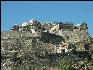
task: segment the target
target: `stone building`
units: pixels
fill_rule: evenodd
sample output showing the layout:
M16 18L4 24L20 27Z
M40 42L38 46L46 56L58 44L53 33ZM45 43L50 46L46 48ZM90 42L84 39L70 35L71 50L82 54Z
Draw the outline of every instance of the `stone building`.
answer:
M61 45L56 46L56 53L67 53L69 49L68 50L69 44L65 43L64 43Z
M56 25L52 27L49 29L49 33L55 34L55 32L59 30L59 24L56 24Z
M22 25L22 27L27 26L28 25L25 21Z
M75 26L72 24L67 24L69 23L64 24L61 22L58 23L58 22L54 24L55 23L51 24L53 23L50 24L46 23L44 24L40 22L34 21L36 20L31 20L29 24L23 23L21 27L20 27L16 24L9 30L11 31L3 31L1 34L1 47L2 65L1 63L2 68L5 67L11 67L11 69L14 62L15 65L15 60L16 62L20 60L24 61L23 62L22 64L27 63L23 66L27 65L28 68L28 65L32 65L34 66L35 64L42 65L47 64L45 63L49 64L50 59L50 58L55 62L52 62L52 63L56 62L56 60L58 60L59 59L53 60L53 59L57 58L55 57L51 58L51 55L56 56L55 54L59 54L59 55L64 53L80 51L86 51L86 49L88 47L87 44L90 44L90 36L89 36L87 27L86 23L83 23L77 26ZM7 64L12 62L13 62L11 65ZM45 31L43 31L43 26L45 29ZM48 58L49 60L46 61L46 58ZM29 29L25 30L25 27ZM93 55L91 55L91 56L93 60ZM7 59L9 59L8 62L7 61L6 63ZM87 47L85 49L85 46L87 46ZM54 64L56 65L58 63ZM19 58L21 59L16 59ZM33 70L32 68L31 70ZM38 59L39 58L41 59ZM3 65L5 66L2 66ZM8 65L10 66L7 66Z
M14 24L12 28L11 27L10 31L19 31L19 26L16 24Z
M32 35L36 35L37 32L41 32L41 40L46 41L44 42L50 43L55 45L59 45L63 40L65 44L66 43L68 44L72 43L76 43L83 42L87 44L88 43L90 43L90 37L88 33L88 30L87 25L84 21L83 23L76 26L75 26L72 24L59 22L55 23L55 25L51 23L45 23L37 22L37 20L32 20L34 19L30 20L29 24L25 23L22 24L22 28L21 26L20 29L16 23L11 29L11 31L15 30L14 31L19 29L19 31L24 31L24 30L27 25L27 29L29 27L30 32L31 30ZM80 47L81 45L81 48L78 47L77 51L78 49L80 52L82 47L84 52L84 45L79 44ZM43 32L42 27L46 28L45 29ZM59 47L57 48L61 49L64 47ZM64 49L66 49L65 47Z

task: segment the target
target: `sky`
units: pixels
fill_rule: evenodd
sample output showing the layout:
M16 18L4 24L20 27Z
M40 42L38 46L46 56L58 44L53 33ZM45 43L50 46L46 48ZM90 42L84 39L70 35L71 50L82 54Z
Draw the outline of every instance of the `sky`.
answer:
M1 31L9 31L11 27L15 24L18 24L20 27L22 23L25 22L30 23L28 22L32 19L36 19L39 22L54 22L52 21L61 22L72 22L74 25L81 24L83 21L87 23L89 35L93 38L93 1L1 1Z

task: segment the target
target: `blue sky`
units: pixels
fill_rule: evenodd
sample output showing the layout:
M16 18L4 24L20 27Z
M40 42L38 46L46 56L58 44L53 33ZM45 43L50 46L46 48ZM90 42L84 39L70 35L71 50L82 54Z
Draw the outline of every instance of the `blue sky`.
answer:
M80 24L84 21L86 22L88 27L88 31L91 37L93 38L93 1L2 1L1 4L1 31L9 31L9 30L14 24L18 24L20 27L23 22L27 22L28 23L30 19L35 19L40 22L49 22L56 21L61 22L59 21L66 22L73 22L74 25L79 24Z

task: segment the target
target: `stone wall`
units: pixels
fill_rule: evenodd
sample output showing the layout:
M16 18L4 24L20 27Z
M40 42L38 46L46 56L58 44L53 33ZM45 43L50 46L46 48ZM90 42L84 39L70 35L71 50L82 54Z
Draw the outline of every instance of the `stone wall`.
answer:
M57 30L59 31L55 34L58 35L62 36L65 40L65 41L69 43L74 42L80 42L81 41L85 43L90 43L90 37L88 33L88 30L81 30L77 29L71 30L64 29L60 30ZM86 37L86 38L85 39L85 37Z
M61 55L65 53L68 54L67 52L71 53L69 52L83 51L81 52L86 51L86 48L89 48L88 44L93 43L93 39L90 39L90 37L88 33L88 29L86 24L84 23L77 25L79 26L75 26L72 24L65 23L67 24L59 23L44 23L44 25L39 22L35 22L35 24L33 23L28 27L34 26L34 28L32 27L31 29L37 28L35 30L35 32L32 32L29 28L29 31L25 30L21 27L19 27L23 29L19 31L14 28L13 26L14 30L1 32L1 64L2 70L14 70L12 69L16 66L14 65L22 64L25 70L33 70L38 69L39 66L40 68L49 66L50 67L54 67L54 68L58 65L59 61L57 56L55 55ZM20 66L17 70L21 69ZM90 50L92 53L91 47ZM93 54L92 57L91 55L92 59L93 59ZM29 68L30 69L25 69L25 68ZM92 48L93 50L93 46L92 44ZM45 69L47 70L46 67ZM26 28L28 28L27 26ZM57 57L54 57L55 56Z

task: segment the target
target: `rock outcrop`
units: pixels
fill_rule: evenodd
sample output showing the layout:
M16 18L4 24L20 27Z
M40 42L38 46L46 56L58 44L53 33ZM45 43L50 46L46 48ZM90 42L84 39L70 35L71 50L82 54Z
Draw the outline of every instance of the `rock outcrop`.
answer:
M48 70L51 70L46 68L48 67L57 69L59 64L59 58L63 56L62 55L74 52L84 52L90 50L88 49L90 44L93 43L93 42L88 33L88 28L86 23L83 23L79 25L75 26L73 24L65 23L65 24L61 22L59 23L53 22L55 23L44 23L38 22L34 20L31 20L29 24L26 23L26 24L19 27L17 24L15 25L10 29L12 31L5 31L1 32L1 64L2 70L20 70L16 68L21 65L22 65L24 70L41 70L41 68ZM93 58L93 56L91 53L91 57ZM60 57L57 55L61 55Z

